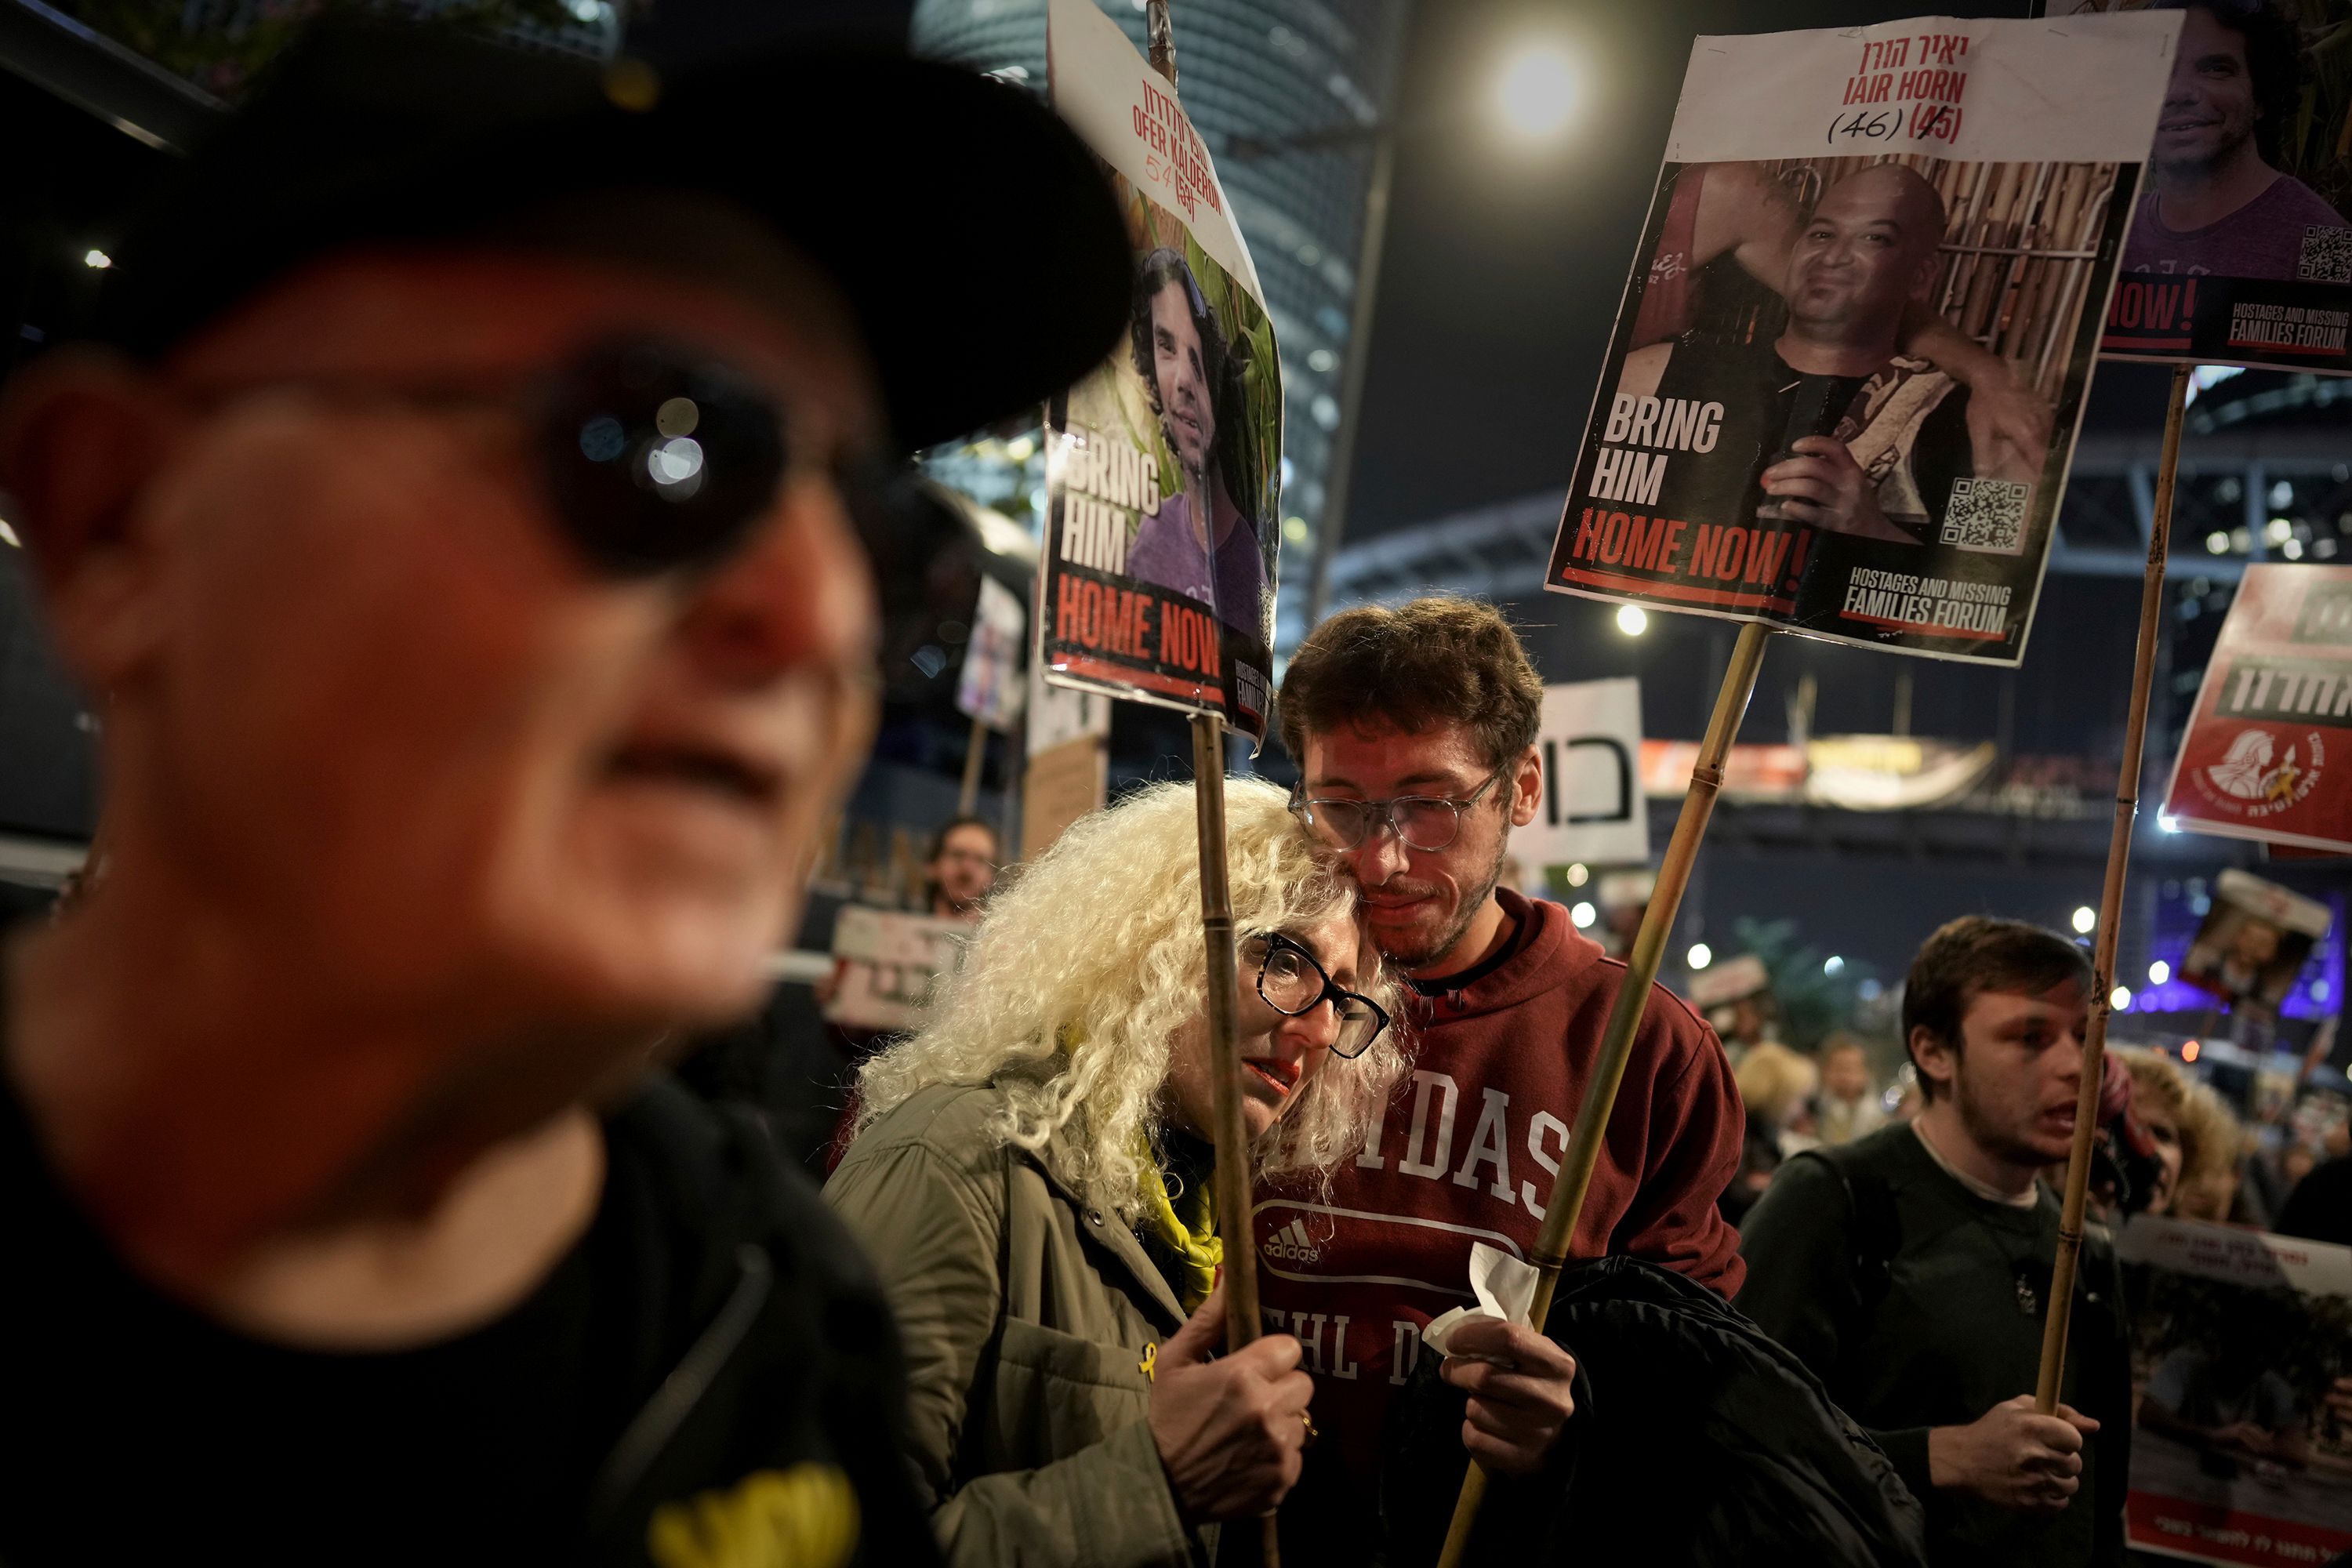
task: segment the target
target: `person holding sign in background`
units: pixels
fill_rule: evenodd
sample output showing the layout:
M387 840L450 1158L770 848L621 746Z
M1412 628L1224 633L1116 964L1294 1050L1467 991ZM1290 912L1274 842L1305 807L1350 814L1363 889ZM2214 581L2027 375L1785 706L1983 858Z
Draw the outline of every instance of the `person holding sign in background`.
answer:
M1905 1036L1927 1102L1915 1121L1791 1158L1744 1222L1740 1245L1749 1270L1741 1309L1822 1379L1832 1396L1876 1439L1928 1510L1927 1560L1937 1568L2078 1568L2120 1564L2131 1405L2130 1371L2116 1262L2103 1230L2086 1239L2061 1405L2055 1415L2036 1415L2033 1398L2061 1205L2037 1177L2069 1156L2094 980L2087 955L2063 936L2020 922L1968 916L1939 928L1916 954L1904 991Z
M1224 1324L1211 1199L1213 1085L1206 1030L1192 786L1161 784L1079 821L989 906L961 969L925 1029L872 1059L860 1076L861 1125L825 1195L876 1257L908 1346L914 1408L912 1459L939 1537L951 1563L1138 1567L1213 1561L1217 1522L1268 1513L1290 1489L1314 1427L1298 1340L1276 1333L1213 1360ZM1360 921L1357 890L1290 821L1279 790L1234 778L1225 783L1232 900L1238 934L1243 1113L1263 1172L1320 1192L1327 1169L1360 1149L1403 1066L1390 1018L1398 1003Z
M1163 483L1157 510L1141 518L1126 559L1130 576L1174 590L1213 607L1223 622L1254 637L1261 625L1265 576L1256 523L1234 499L1236 488L1248 494L1248 486L1229 470L1236 447L1228 422L1238 415L1241 399L1230 349L1188 263L1174 247L1151 250L1139 266L1132 325L1134 364L1181 468L1181 486Z

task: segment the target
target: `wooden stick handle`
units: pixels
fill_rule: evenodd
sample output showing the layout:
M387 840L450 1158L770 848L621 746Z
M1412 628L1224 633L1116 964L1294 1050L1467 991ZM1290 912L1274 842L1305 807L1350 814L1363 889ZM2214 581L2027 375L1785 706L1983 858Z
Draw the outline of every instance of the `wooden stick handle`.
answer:
M2176 365L2172 380L2149 533L2131 693L2095 947L2092 1004L2082 1056L2082 1073L2035 1395L2037 1412L2053 1415L2059 1404L2095 1130L2126 875L2137 808L2155 652L2163 605L2166 561L2190 365Z
M1541 1230L1529 1258L1538 1272L1528 1321L1540 1328L1545 1321L1600 1155L1615 1100L1724 775L1725 763L1756 684L1769 627L1751 622L1741 627L1700 750L1691 783L1605 1025L1601 1047L1549 1194ZM1485 1491L1486 1475L1474 1460L1469 1467L1440 1560L1441 1568L1460 1568Z
M1252 1342L1261 1332L1250 1210L1253 1189L1249 1140L1243 1112L1237 1036L1238 988L1237 960L1227 870L1223 719L1213 712L1192 716L1201 891L1207 984L1207 1031L1213 1086L1214 1200L1218 1232L1223 1242L1223 1280L1227 1348L1232 1351ZM1266 1568L1278 1568L1276 1521L1270 1514L1262 1523L1262 1549Z

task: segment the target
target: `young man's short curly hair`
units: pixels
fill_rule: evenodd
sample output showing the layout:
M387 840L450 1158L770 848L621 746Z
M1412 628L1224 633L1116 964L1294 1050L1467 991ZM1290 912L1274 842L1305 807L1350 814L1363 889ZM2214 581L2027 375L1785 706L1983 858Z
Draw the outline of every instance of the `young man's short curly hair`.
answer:
M1303 768L1308 734L1368 724L1389 724L1412 733L1451 720L1466 725L1489 765L1499 768L1533 743L1538 730L1544 687L1513 629L1491 605L1457 597L1433 595L1394 607L1360 606L1335 614L1317 627L1291 657L1276 708L1284 745Z
M2082 949L2062 934L2027 922L1968 915L1941 925L1919 948L1910 966L1901 1005L1905 1045L1916 1066L1912 1032L1923 1027L1958 1055L1962 1041L1961 1023L1974 997L1986 992L2039 995L2072 980L2088 995L2093 987L2093 965ZM1922 1071L1918 1076L1922 1094L1931 1100L1937 1096L1932 1080Z

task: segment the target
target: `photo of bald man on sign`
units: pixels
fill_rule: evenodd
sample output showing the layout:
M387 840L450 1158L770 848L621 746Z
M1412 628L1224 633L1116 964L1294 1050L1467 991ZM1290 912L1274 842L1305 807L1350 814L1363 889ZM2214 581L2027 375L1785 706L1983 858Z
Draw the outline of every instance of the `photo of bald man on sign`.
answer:
M1785 324L1777 337L1731 343L1701 342L1695 333L1635 350L1626 356L1612 410L1625 410L1625 435L1640 440L1639 426L1654 405L1667 424L1691 426L1694 444L1711 436L1719 461L1678 467L1672 504L1689 515L1732 521L1799 521L1840 533L1917 546L1933 541L1929 500L1948 495L1956 479L1985 477L2025 483L2040 470L2047 447L1999 443L1980 462L1969 429L1969 388L1929 357L1904 353L1906 314L1924 307L1938 277L1947 218L1943 200L1925 176L1901 163L1882 163L1856 169L1830 183L1797 231L1786 257Z

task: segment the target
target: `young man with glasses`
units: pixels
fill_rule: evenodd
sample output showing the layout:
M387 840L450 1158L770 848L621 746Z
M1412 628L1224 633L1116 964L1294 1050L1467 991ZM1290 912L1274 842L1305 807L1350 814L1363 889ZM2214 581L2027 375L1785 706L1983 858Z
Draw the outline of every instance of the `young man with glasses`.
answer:
M60 652L104 713L107 861L69 911L7 950L0 1002L0 1198L9 1217L13 1287L0 1296L0 1556L14 1563L175 1558L228 1547L243 1562L806 1562L924 1563L932 1549L900 1458L904 1394L888 1310L856 1248L758 1130L646 1077L665 1045L753 1006L769 950L793 928L811 841L856 774L876 717L877 584L910 538L863 477L880 458L1032 405L1108 353L1123 321L1128 244L1092 158L1033 100L961 72L886 57L786 49L662 79L386 23L335 22L299 42L237 118L173 168L113 250L95 342L51 352L19 374L0 409L0 474ZM1051 223L936 272L937 239L988 222L997 187L935 166L947 146L1024 174ZM1023 315L977 306L1019 294L1055 306ZM950 327L972 352L943 366L933 346ZM919 204L890 194L927 169Z
M1304 1342L1339 1469L1297 1506L1302 1549L1334 1562L1330 1542L1368 1531L1388 1409L1418 1362L1422 1329L1448 1308L1470 1304L1471 1246L1482 1242L1523 1258L1532 1247L1623 968L1575 930L1564 909L1497 885L1511 827L1532 820L1543 784L1536 739L1543 688L1512 629L1490 605L1431 597L1397 607L1349 609L1318 626L1291 658L1277 707L1286 747L1302 770L1294 813L1340 857L1363 891L1370 934L1419 994L1412 1074L1376 1135L1338 1171L1328 1198L1263 1193L1256 1221L1266 1314ZM1728 1296L1742 1278L1735 1237L1714 1205L1741 1159L1741 1118L1727 1060L1710 1029L1663 989L1650 1002L1571 1247L1580 1258L1620 1252L1663 1265ZM1524 1476L1545 1468L1572 1413L1573 1361L1536 1330L1490 1322L1465 1325L1442 1375L1470 1394L1462 1442L1490 1471ZM1297 1222L1312 1240L1311 1256L1274 1256L1268 1245Z

